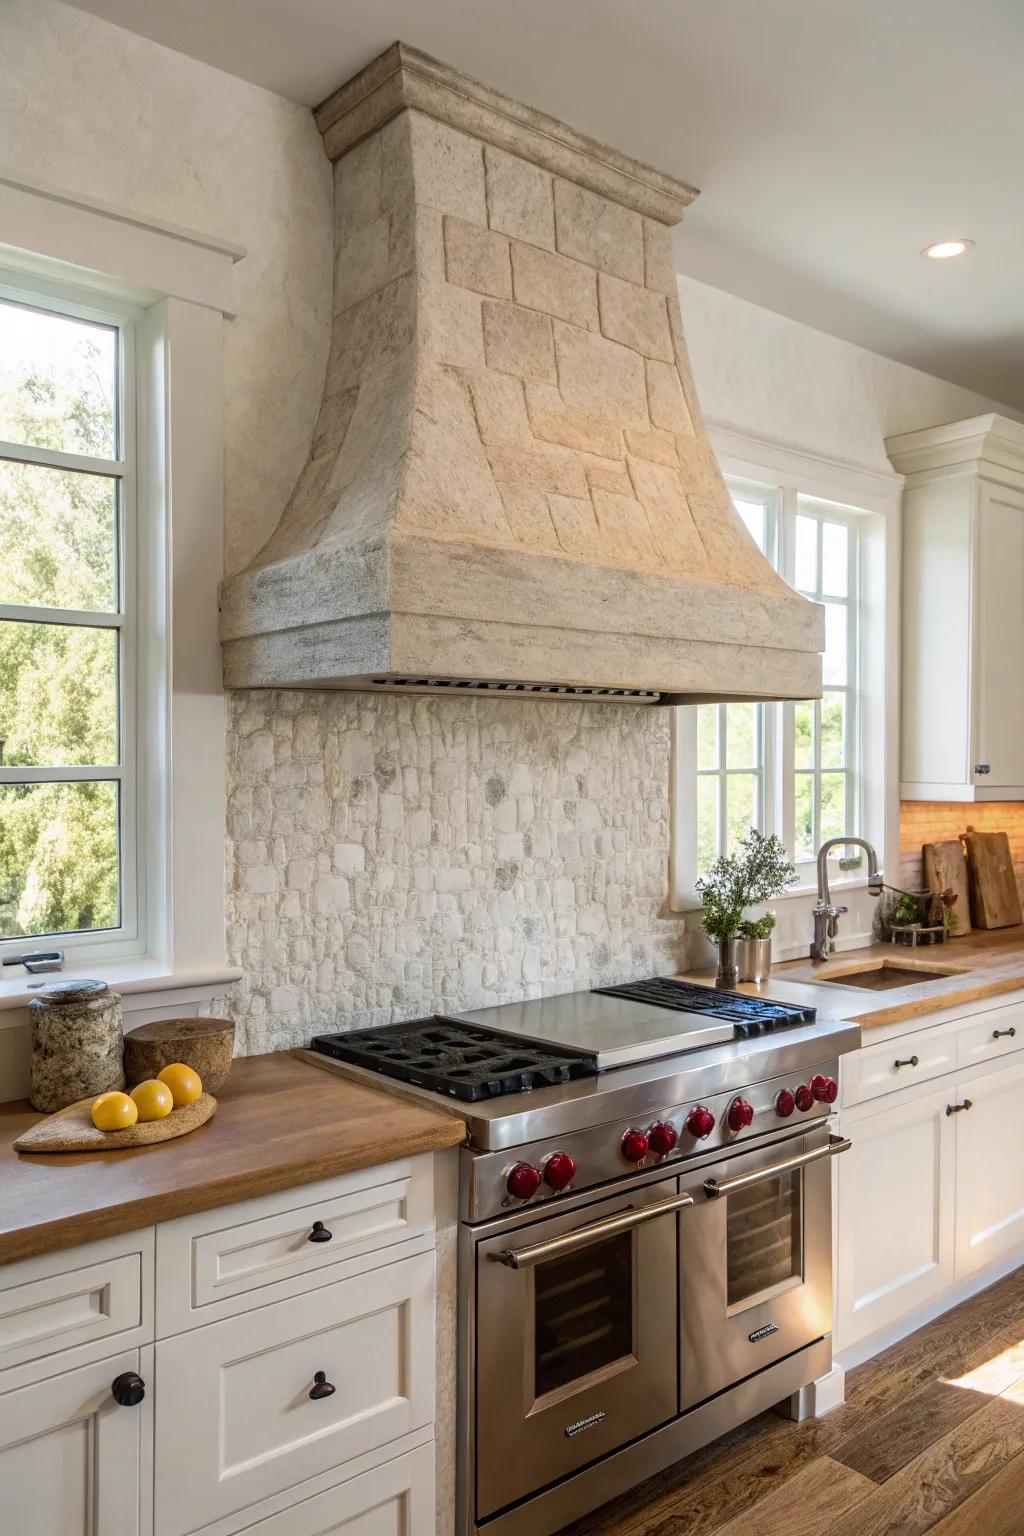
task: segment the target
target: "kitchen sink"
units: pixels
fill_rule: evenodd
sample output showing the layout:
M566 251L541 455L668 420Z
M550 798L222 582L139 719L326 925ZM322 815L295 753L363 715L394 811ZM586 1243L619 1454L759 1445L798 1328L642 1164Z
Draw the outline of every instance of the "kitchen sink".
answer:
M921 966L913 967L885 962L881 964L816 978L820 984L855 987L875 991L884 991L916 985L966 973L961 969L946 969Z

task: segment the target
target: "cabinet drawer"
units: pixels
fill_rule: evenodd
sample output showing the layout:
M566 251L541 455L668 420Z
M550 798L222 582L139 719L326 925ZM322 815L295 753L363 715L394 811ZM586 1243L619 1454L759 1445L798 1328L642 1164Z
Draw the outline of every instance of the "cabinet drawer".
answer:
M122 1238L47 1255L0 1269L0 1392L143 1341L152 1326L152 1228Z
M925 1030L867 1047L842 1059L842 1103L851 1105L931 1079L956 1068L956 1035L951 1029L936 1034Z
M237 1536L252 1532L254 1536L434 1536L434 1447L431 1443L326 1491L300 1501L277 1514L243 1527Z
M156 1396L161 1416L156 1448L156 1536L180 1536L384 1445L433 1420L434 1254L425 1253L275 1304L159 1342L156 1347ZM320 1371L334 1392L312 1397ZM181 1467L188 1467L188 1499L181 1499Z
M432 1159L425 1157L387 1165L163 1224L157 1230L157 1334L162 1337L272 1302L415 1252L433 1243Z
M957 1037L957 1067L962 1069L993 1061L1024 1048L1024 1006L1017 1004L983 1014L961 1028Z

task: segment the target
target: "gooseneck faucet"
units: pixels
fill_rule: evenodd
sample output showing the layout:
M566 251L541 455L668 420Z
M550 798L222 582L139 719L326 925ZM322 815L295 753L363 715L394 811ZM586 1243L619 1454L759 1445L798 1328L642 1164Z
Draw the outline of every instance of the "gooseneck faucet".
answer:
M849 911L846 907L832 904L828 878L827 861L829 853L835 846L856 845L864 849L868 858L868 891L875 896L881 895L883 888L883 878L878 866L877 854L872 844L858 836L847 835L830 838L821 844L817 854L817 900L813 910L814 934L809 953L812 960L825 961L834 949L839 917Z

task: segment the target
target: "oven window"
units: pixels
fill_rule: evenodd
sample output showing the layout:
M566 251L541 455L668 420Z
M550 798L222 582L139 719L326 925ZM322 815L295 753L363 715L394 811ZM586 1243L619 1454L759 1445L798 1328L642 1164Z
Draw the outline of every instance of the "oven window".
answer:
M727 1300L730 1308L801 1275L802 1267L800 1171L795 1171L760 1182L728 1196L727 1225Z
M539 1267L535 1274L535 1396L539 1398L633 1354L633 1233L626 1232Z

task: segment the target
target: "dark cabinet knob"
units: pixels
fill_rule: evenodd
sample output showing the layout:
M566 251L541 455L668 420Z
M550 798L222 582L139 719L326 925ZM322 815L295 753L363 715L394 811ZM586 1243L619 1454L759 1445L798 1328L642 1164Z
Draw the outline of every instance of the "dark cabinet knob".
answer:
M321 1220L315 1220L313 1224L307 1240L313 1243L326 1243L332 1240L333 1234L324 1224Z
M120 1406L133 1407L141 1403L145 1396L145 1382L137 1373L129 1371L121 1374L115 1378L111 1385L111 1392L114 1399Z
M326 1374L322 1371L317 1371L314 1376L314 1384L308 1395L311 1400L320 1400L335 1394L336 1387L326 1379Z
M1003 1037L1015 1038L1016 1028L1012 1026L1004 1030L994 1029L991 1036L994 1040Z
M895 1059L894 1066L897 1070L905 1066L917 1067L919 1063L919 1057L915 1054L910 1057L903 1059Z
M966 1098L962 1102L948 1105L945 1110L947 1117L956 1113L968 1111L972 1108L972 1101Z

